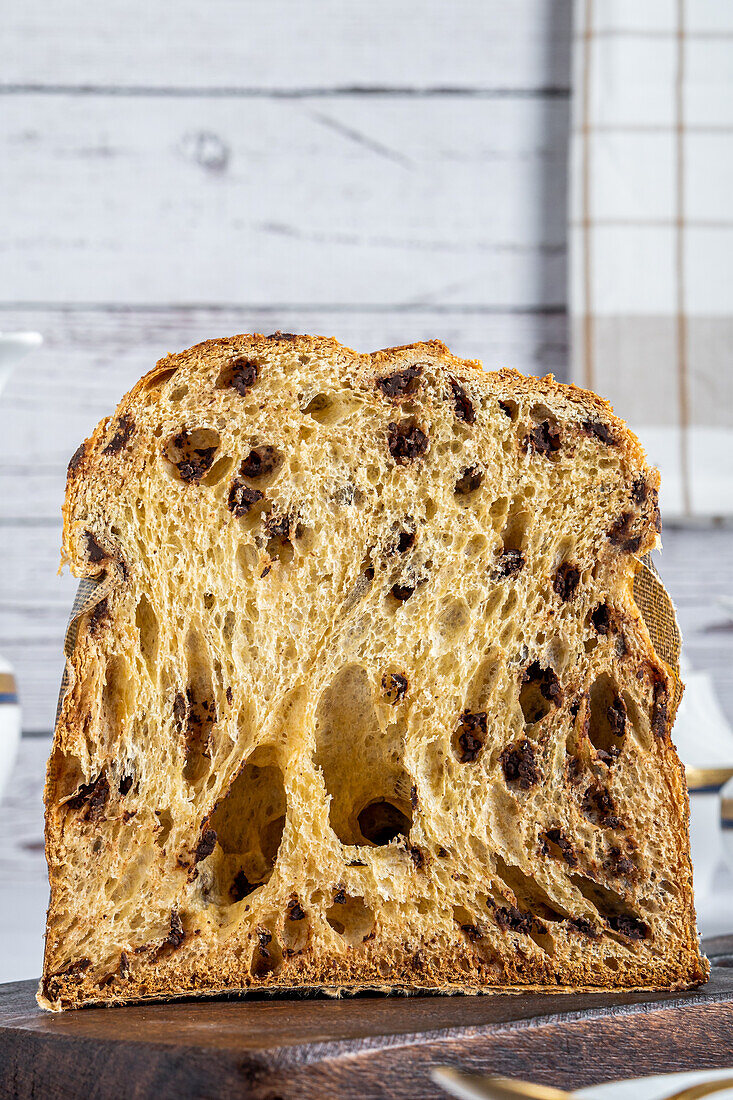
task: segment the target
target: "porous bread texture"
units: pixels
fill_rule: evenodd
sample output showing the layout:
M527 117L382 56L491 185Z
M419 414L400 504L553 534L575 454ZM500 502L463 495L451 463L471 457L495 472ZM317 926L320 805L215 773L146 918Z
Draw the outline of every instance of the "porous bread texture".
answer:
M456 359L438 341L362 355L322 338L276 334L212 341L163 359L71 459L64 515L64 550L76 575L106 580L106 595L80 622L48 772L46 831L51 893L40 1004L52 1008L249 989L317 988L337 993L368 988L475 992L512 989L683 988L707 977L695 930L683 771L670 740L673 705L671 672L656 654L632 591L641 556L658 544L657 472L647 466L639 443L603 400L582 390Z

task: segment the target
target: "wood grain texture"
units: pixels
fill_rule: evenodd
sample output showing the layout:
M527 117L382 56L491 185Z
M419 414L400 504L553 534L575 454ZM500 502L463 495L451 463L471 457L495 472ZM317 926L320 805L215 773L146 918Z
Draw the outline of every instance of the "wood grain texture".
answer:
M193 0L177 0L174 20L167 5L137 0L118 0L113 4L90 5L80 0L8 0L3 9L4 62L1 80L4 87L102 86L118 90L140 87L160 89L291 92L336 87L367 87L533 90L544 88L567 92L570 43L571 0L512 0L512 4L456 0L448 5L439 0L372 0L368 5L329 0L303 4L300 0L211 0L204 7Z
M342 96L317 103L267 99L26 95L5 98L0 116L0 159L4 163L2 201L5 224L0 299L13 302L212 303L469 304L510 308L560 306L565 301L565 176L567 103L554 100L416 99L388 96Z
M33 1002L35 983L18 983L0 988L0 1087L6 1096L88 1097L206 1097L313 1098L327 1096L413 1098L445 1095L428 1078L431 1066L450 1062L474 1072L505 1073L571 1089L623 1076L726 1066L733 1056L733 972L720 967L703 989L682 994L579 995L382 998L338 1000L293 998L165 1004L121 1009L87 1009L54 1017L40 1012Z

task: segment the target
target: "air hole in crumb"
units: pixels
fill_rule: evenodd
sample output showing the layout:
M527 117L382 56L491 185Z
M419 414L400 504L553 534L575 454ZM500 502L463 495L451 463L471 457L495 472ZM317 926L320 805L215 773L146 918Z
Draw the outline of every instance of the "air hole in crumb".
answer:
M462 474L456 482L454 490L455 495L464 497L474 494L480 487L483 481L484 473L477 464L463 470Z
M250 972L255 979L263 979L276 972L282 964L283 954L279 941L272 931L266 928L257 928L258 942L253 954L250 967Z
M213 696L210 657L205 643L197 631L191 630L186 639L186 649L189 681L185 696L179 692L174 701L174 719L183 737L185 750L184 777L191 785L197 786L207 773L211 763L212 747L211 740L213 728L217 720L216 706Z
M144 384L145 391L149 392L160 388L173 377L178 368L174 367L163 370L157 373Z
M136 609L135 620L140 639L140 649L151 679L155 681L159 634L158 620L149 601L145 595L141 594Z
M499 407L504 415L508 417L512 421L516 421L518 414L519 408L517 403L510 399L503 399L498 401Z
M169 396L170 403L178 403L188 394L189 390L188 386L186 384L179 386L172 390Z
M213 857L213 875L216 899L222 906L242 900L258 886L268 881L272 873L284 831L287 805L282 772L275 762L273 746L260 746L248 759L226 794L217 804L210 818L210 827L216 832L218 845Z
M588 737L601 758L608 763L618 757L623 745L626 729L627 713L625 701L616 689L615 685L607 673L603 673L596 679L590 690L590 712L588 728Z
M540 667L539 662L535 662L525 670L520 690L519 700L526 724L532 725L540 721L549 714L552 709L558 706L562 700L562 691L557 677L552 669Z
M159 827L155 835L155 840L159 847L163 848L167 841L171 831L173 823L173 819L170 810L166 809L160 811L156 811L156 816L158 820Z
M343 899L333 904L326 912L326 921L351 947L361 943L370 936L374 928L375 920L372 910L366 905L363 897L343 895Z
M411 817L394 803L380 798L370 803L361 810L357 818L360 831L364 840L376 846L383 846L400 836L407 837L411 827Z
M627 940L639 941L649 938L649 928L629 907L622 896L590 878L579 875L571 875L570 880L583 896L596 910L606 924Z
M216 461L203 479L201 483L207 486L212 487L221 481L228 473L232 466L234 460L229 456L223 456Z

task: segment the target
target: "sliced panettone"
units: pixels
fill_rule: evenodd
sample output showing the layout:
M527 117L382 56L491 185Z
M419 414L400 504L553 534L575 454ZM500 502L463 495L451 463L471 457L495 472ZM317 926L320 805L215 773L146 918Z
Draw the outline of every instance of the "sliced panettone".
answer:
M329 339L278 334L212 341L161 361L72 457L64 513L64 548L74 572L87 579L74 629L46 789L50 905L40 1003L51 1008L249 989L430 989L471 992L517 988L682 988L706 978L695 929L683 771L670 740L678 682L655 649L633 593L642 557L658 543L657 472L647 466L639 443L603 400L582 390L456 359L437 341L360 356Z

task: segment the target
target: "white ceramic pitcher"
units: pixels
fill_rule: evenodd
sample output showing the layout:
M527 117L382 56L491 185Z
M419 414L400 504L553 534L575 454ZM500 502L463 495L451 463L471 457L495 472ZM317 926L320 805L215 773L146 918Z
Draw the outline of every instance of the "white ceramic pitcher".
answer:
M15 680L11 665L0 655L0 797L3 792L15 760L21 729L21 710L17 696ZM32 332L0 333L0 393L12 369L27 353L41 345L42 341L40 334Z

